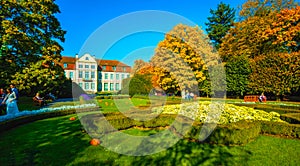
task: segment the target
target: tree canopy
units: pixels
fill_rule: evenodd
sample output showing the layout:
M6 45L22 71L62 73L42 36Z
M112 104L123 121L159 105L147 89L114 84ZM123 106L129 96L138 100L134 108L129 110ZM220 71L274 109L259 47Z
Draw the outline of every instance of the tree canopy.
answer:
M218 56L211 45L207 36L203 34L202 30L197 27L192 27L185 25L180 24L175 26L172 30L165 35L165 39L159 43L155 51L155 55L151 58L151 64L154 66L157 77L158 84L166 91L168 92L169 90L173 91L187 89L191 91L198 91L198 85L209 85L207 84L203 84L203 82L207 81L208 73L208 68L215 65L219 64Z
M230 29L227 35L223 38L223 42L219 50L219 54L226 63L226 72L231 74L227 80L230 79L227 89L233 90L237 92L243 89L237 89L236 89L235 85L239 85L242 81L244 86L249 85L243 88L248 89L248 93L257 93L266 92L277 96L291 93L298 90L300 85L298 81L299 75L299 68L296 66L299 65L300 27L300 14L299 16L300 7L295 5L294 1L268 1L248 0L243 6L243 8L240 13L240 16L247 16L239 22L235 23L234 27ZM252 71L250 73L246 72L248 77L239 76L242 71ZM250 65L243 60L246 58L250 63ZM242 64L234 61L244 61Z
M208 20L208 22L204 24L209 28L206 28L208 35L211 40L216 48L218 49L220 45L222 42L222 38L226 35L228 31L233 25L235 18L235 9L230 7L230 5L227 5L221 2L218 6L216 10L214 10L210 9L210 12L211 16L207 18Z
M61 60L61 52L63 49L59 42L64 42L64 36L66 32L62 29L59 22L55 16L55 14L59 13L59 7L55 4L53 0L37 0L33 1L19 0L1 0L0 21L1 26L0 33L0 42L1 48L6 48L1 51L0 62L1 69L0 72L0 81L3 86L12 82L18 85L20 90L39 89L37 88L43 89L46 85L40 83L44 81L44 76L49 82L49 86L52 85L58 85L64 82L66 79L63 75L63 70L55 63ZM30 72L29 76L26 72ZM51 87L54 88L58 88L55 86ZM34 87L40 85L40 87Z

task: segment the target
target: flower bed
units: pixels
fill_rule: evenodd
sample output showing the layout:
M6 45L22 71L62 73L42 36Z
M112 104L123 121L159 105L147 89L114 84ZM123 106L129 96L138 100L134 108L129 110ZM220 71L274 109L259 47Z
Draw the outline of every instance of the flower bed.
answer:
M12 115L6 115L0 116L0 122L6 121L12 119L16 119L14 118L25 116L36 115L49 112L53 112L65 110L76 109L86 108L93 107L97 107L96 104L83 104L79 105L76 105L72 106L68 105L69 106L63 106L51 108L42 108L38 110L33 110L31 111L25 110Z
M285 122L280 119L280 114L273 112L268 113L264 111L260 110L255 110L255 109L243 106L238 106L231 104L216 103L212 103L207 101L197 103L196 102L190 103L185 103L181 104L158 107L152 109L153 113L179 114L183 115L201 123L208 122L212 123L225 124L241 121L241 120L260 121ZM220 114L219 118L218 116L219 112Z
M16 127L16 126L32 122L38 120L54 117L67 115L76 113L77 112L85 112L98 110L100 108L95 104L81 104L83 105L65 106L50 108L44 108L37 110L27 111L22 111L16 114L12 115L8 115L0 116L0 132L9 129Z

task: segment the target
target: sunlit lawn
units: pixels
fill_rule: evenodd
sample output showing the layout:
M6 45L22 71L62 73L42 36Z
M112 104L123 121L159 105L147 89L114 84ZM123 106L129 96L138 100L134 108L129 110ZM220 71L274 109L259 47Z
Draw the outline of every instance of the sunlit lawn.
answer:
M167 150L156 154L145 156L128 156L119 154L108 150L101 146L91 146L89 142L91 138L83 129L79 120L71 121L68 119L76 114L66 116L46 119L23 125L7 131L0 133L0 165L97 165L298 165L300 162L299 153L300 155L300 140L279 138L267 136L261 136L254 141L249 143L244 146L238 146L232 147L190 142L182 140ZM175 103L180 103L181 99L153 100L146 98L130 98L114 100L108 99L96 100L100 104L102 112L112 112L146 107L147 110L148 104L157 105ZM139 136L145 136L155 134L160 130L142 130L134 128L122 132L132 135ZM52 107L72 104L72 102L66 102L64 103L54 103ZM21 108L30 107L25 105L20 104ZM31 102L28 98L28 104Z
M297 165L300 161L299 155L300 151L300 140L285 139L266 136L261 136L256 140L244 146L231 147L197 143L182 140L167 150L156 154L145 156L128 156L109 151L101 146L91 146L89 142L91 138L88 134L82 131L82 127L79 121L70 121L69 118L74 115L52 118L38 121L18 127L0 134L0 161L1 165L94 165L197 165L201 164L208 165ZM133 135L145 135L154 134L160 131L141 131L137 129L130 129L125 133Z

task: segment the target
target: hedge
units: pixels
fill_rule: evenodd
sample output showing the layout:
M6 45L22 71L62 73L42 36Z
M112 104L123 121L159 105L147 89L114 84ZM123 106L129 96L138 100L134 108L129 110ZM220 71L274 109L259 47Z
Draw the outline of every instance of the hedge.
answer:
M259 136L260 130L260 124L246 121L239 121L239 122L227 124L225 125L218 125L214 128L212 132L204 141L204 142L216 144L229 145L242 145L247 143L253 140L257 137ZM209 134L208 131L202 131L200 130L204 130L203 125L203 124L198 123L200 124L194 125L193 125L191 130L184 136L184 138L198 142L200 141L200 132L204 132L205 134ZM205 123L206 127L211 128L215 126L214 124L206 124Z
M129 95L104 95L100 96L96 96L95 99L124 99L125 97L125 99L129 98Z
M172 114L162 114L148 121L139 121L125 116L120 113L109 113L104 115L97 114L91 115L87 115L81 118L81 122L88 128L86 129L89 133L102 134L108 134L115 131L124 130L134 127L155 129L159 128L163 128L171 130L175 134L186 139L194 141L199 141L199 134L202 128L203 124L199 123L195 123L190 119L186 117ZM211 134L205 141L209 143L229 145L240 145L245 144L254 139L259 135L260 131L260 123L255 123L244 121L239 121L239 122L223 125L218 125ZM138 114L134 115L134 117L138 119ZM215 125L213 124L207 124L210 125Z
M289 123L296 124L300 124L300 113L290 113L286 114L282 114L280 117L281 119Z
M298 124L279 123L278 123L263 121L261 121L261 134L268 134L280 136L284 137L299 138L300 138L300 125Z

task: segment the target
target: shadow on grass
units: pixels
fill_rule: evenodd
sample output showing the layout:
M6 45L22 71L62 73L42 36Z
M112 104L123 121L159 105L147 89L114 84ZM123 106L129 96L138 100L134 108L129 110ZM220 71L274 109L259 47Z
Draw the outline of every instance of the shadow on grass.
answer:
M47 119L20 126L11 130L0 133L0 165L87 165L203 165L238 165L242 162L246 162L251 157L251 153L247 150L239 149L232 150L231 147L190 142L186 140L181 140L171 147L166 150L155 154L144 156L131 156L123 155L107 150L101 146L94 147L89 145L90 136L82 131L82 124L78 121L70 121L69 118L74 115ZM147 149L147 146L153 146L153 144L146 142L140 142L137 146L137 151ZM167 141L168 138L161 138Z
M0 160L1 165L65 165L76 157L78 152L82 151L89 146L89 141L90 137L86 134L81 131L81 124L77 121L70 121L68 116L64 117L47 119L24 125L8 131L4 132L0 134L0 155L1 153Z
M129 156L117 154L109 151L110 155L106 154L99 154L98 157L91 157L91 160L81 161L76 162L70 165L136 165L140 166L157 165L171 166L176 165L192 165L190 166L199 165L242 165L247 162L251 156L251 152L244 150L238 150L232 151L230 147L205 144L195 143L189 142L185 140L180 140L177 144L170 148L165 151L160 152L155 154L144 156ZM81 156L85 154L79 154Z

